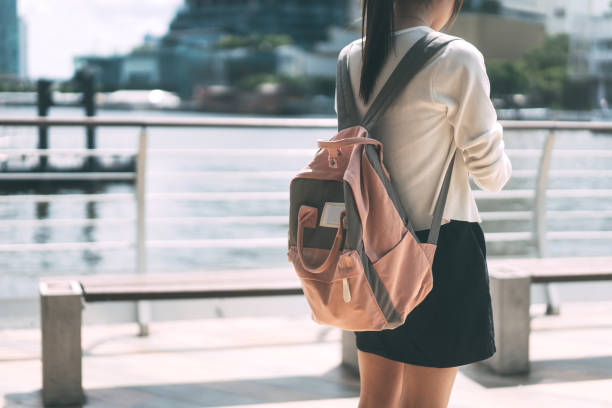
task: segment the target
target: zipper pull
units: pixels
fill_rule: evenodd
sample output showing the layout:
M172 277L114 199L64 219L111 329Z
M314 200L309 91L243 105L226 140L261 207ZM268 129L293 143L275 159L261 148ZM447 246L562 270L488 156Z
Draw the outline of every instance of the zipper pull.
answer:
M342 283L343 281L343 299L345 303L346 303L350 302L351 298L350 289L348 284L348 280L347 278L343 278Z

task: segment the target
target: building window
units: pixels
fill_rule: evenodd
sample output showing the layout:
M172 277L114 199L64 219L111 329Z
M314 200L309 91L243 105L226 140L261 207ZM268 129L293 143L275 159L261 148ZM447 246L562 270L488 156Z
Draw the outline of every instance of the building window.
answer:
M556 8L554 11L554 16L557 18L565 18L566 16L566 10L563 8Z

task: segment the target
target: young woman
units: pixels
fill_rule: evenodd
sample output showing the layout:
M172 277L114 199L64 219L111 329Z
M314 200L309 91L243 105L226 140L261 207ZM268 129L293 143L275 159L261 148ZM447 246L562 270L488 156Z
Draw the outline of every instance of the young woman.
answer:
M504 150L503 131L489 97L490 87L482 54L471 43L458 38L433 56L400 94L371 129L372 133L384 143L384 163L393 177L402 202L422 242L426 240L441 182L454 151L458 149L454 165L432 270L435 285L424 301L411 312L403 325L395 329L369 332L355 332L361 379L360 408L426 407L435 408L447 406L459 366L488 358L496 352L484 235L479 223L481 219L469 184L469 173L480 188L490 192L500 191L511 176L512 166ZM363 0L362 38L349 44L349 72L358 110L363 115L402 56L421 37L453 23L462 5L462 0Z

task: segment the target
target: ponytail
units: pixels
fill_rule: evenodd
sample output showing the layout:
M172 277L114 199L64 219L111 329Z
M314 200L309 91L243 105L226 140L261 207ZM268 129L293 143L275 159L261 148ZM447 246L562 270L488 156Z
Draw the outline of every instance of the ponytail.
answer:
M395 0L362 0L363 4L362 13L361 35L362 37L362 65L359 94L366 104L370 98L376 78L381 70L388 55L394 43L394 36L392 35L395 28L394 23L394 4ZM365 34L365 45L363 45L363 38Z

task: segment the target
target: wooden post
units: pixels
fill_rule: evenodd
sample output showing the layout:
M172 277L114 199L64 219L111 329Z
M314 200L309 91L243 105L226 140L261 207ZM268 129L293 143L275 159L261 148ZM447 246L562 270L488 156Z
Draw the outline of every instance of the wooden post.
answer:
M37 100L38 116L45 117L48 115L49 108L52 104L51 89L51 81L43 79L39 79L37 82ZM38 125L38 149L48 149L48 127L45 125ZM41 171L46 171L48 164L48 157L45 155L40 155L38 159L38 166Z
M89 71L85 71L83 74L81 83L83 96L83 102L85 110L85 115L88 117L94 117L96 112L95 99L95 76ZM96 148L96 127L92 125L88 125L86 128L86 148L92 150ZM88 155L86 162L86 166L89 171L96 171L98 164L98 160L96 156Z

